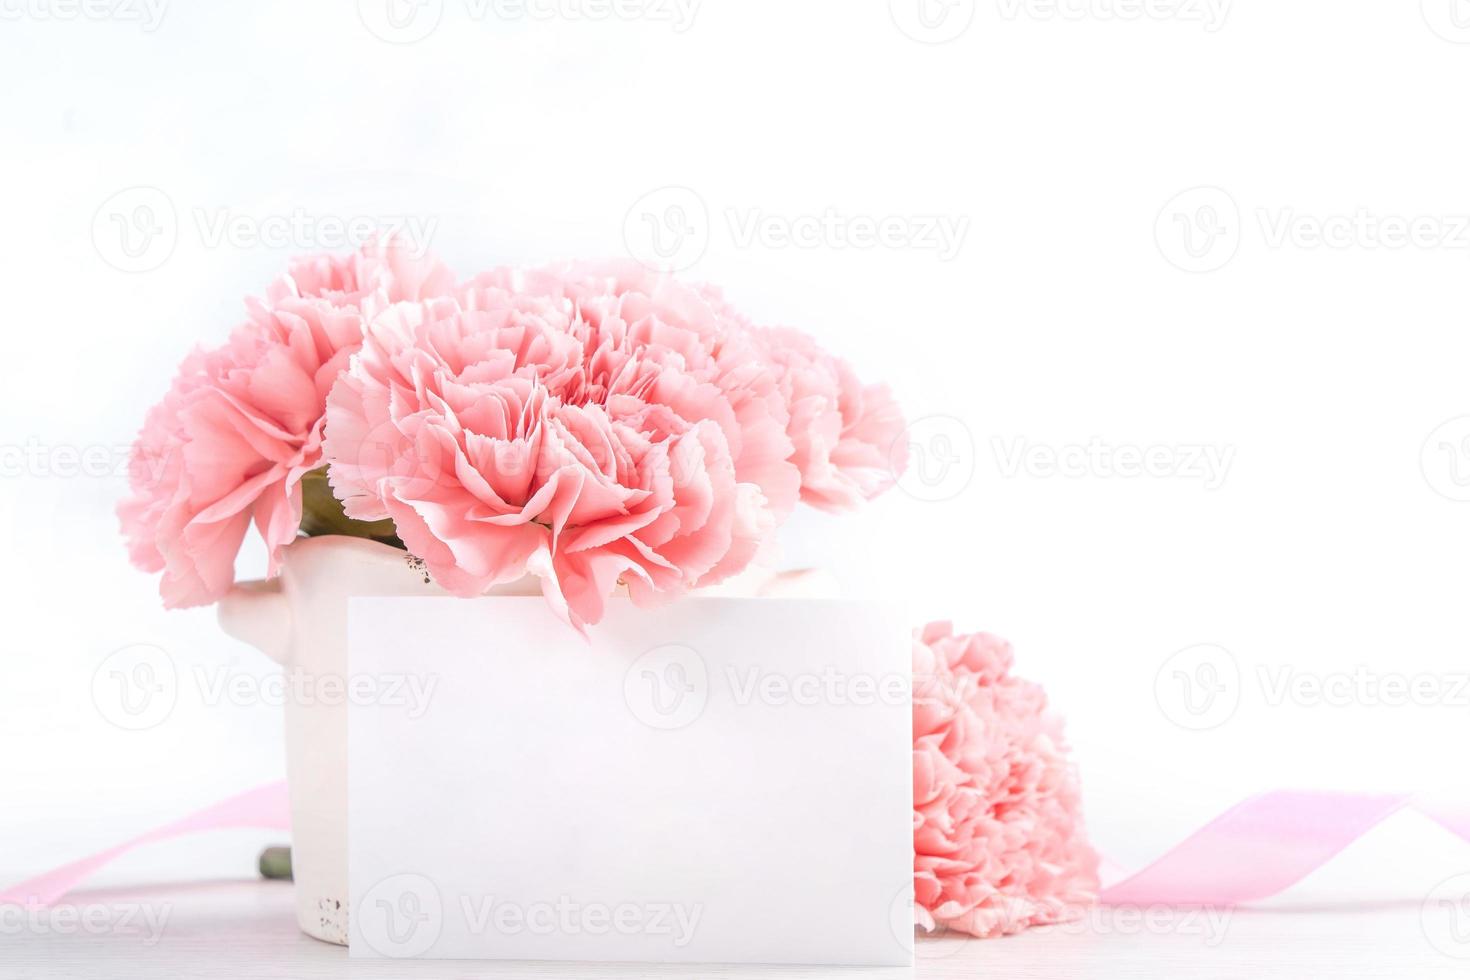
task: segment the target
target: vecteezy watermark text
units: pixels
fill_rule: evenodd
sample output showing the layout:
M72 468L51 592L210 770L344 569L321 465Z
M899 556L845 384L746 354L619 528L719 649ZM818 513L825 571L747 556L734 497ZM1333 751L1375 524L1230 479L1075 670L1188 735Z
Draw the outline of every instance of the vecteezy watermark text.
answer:
M418 957L430 951L444 932L449 918L456 915L455 934L546 937L592 935L648 936L667 944L671 949L682 949L692 942L705 912L703 903L672 901L585 899L563 894L548 898L526 901L475 893L452 894L446 897L436 883L422 874L404 873L382 879L365 893L353 910L362 939L380 955L398 958Z
M1470 249L1470 215L1423 215L1409 216L1377 213L1364 208L1348 213L1332 215L1303 214L1290 207L1272 209L1257 209L1257 218L1266 246L1275 249L1289 246L1300 249L1324 248L1333 249Z
M282 707L288 704L325 706L372 705L404 709L404 716L411 720L422 717L429 707L440 680L437 674L389 673L355 673L346 675L328 672L312 672L295 666L261 676L235 672L227 666L206 667L196 664L192 674L206 705L217 705Z
M1111 444L1095 437L1085 443L1055 445L1030 443L1023 436L1010 439L992 438L992 448L1002 477L1013 478L1023 473L1034 478L1113 478L1134 479L1142 477L1198 480L1206 490L1217 489L1225 482L1235 454L1235 446L1202 444Z
M419 719L429 710L441 677L432 673L363 672L351 673L320 672L294 666L260 675L239 671L230 665L193 665L191 670L181 672L173 656L161 647L143 642L120 648L104 658L93 673L91 698L101 718L129 732L155 728L171 717L183 694L189 694L205 707L276 708L287 706L371 706L400 710L409 721Z
M461 912L471 934L485 934L492 931L504 935L600 935L615 934L627 936L643 935L667 938L672 948L681 949L692 941L704 911L702 903L654 902L579 902L564 894L552 900L521 903L485 896L464 895L460 899Z
M1234 0L996 0L1000 15L1004 20L1011 21L1024 18L1041 21L1171 21L1200 24L1207 33L1213 33L1223 28Z
M762 706L780 709L798 709L817 706L850 706L856 708L909 705L919 682L906 672L889 674L846 671L831 665L820 670L788 672L769 670L757 665L727 665L723 672L712 675L703 657L693 648L680 644L667 644L652 648L630 663L624 675L624 700L631 714L647 726L665 731L683 728L699 719L715 689L739 707Z
M456 0L358 0L358 15L363 26L378 39L393 44L411 44L424 40L437 31L448 12L453 20L480 24L491 20L500 23L561 21L576 22L637 21L666 24L676 33L683 33L693 26L701 0Z
M260 247L298 251L340 251L392 237L414 259L428 252L440 221L435 215L318 212L300 206L284 211L256 210L231 207L195 207L184 212L188 220L182 220L171 196L155 186L135 186L116 192L99 206L92 220L92 240L99 255L112 267L131 273L151 271L163 265L173 254L181 237L189 232L202 248L247 250Z
M1423 672L1413 674L1375 671L1361 664L1344 671L1303 671L1292 665L1263 665L1257 667L1257 679L1265 704L1274 707L1289 703L1305 707L1400 707L1404 706L1470 708L1470 673L1454 672L1443 673Z
M819 214L787 215L769 213L759 208L730 208L724 213L735 247L748 248L757 244L768 249L797 248L920 250L934 252L942 262L954 259L963 244L971 222L967 215L924 214L875 216L858 214L848 215L829 207Z
M127 476L132 448L124 445L94 444L82 445L45 443L33 437L23 443L0 445L0 478L7 479L30 477L41 479L103 479Z
M741 707L756 703L774 706L851 705L861 707L877 704L906 705L911 702L909 674L879 675L843 672L832 666L818 672L785 673L766 671L754 665L743 670L732 665L726 668L727 679L735 703Z
M411 215L349 215L317 214L300 207L278 214L257 214L229 208L196 208L191 211L200 242L207 248L231 247L243 249L261 246L269 248L305 248L329 250L357 247L390 235L401 236L408 244L408 253L415 258L423 257L438 223L438 217Z
M81 904L44 905L36 900L21 904L0 904L0 936L119 936L140 938L144 946L152 947L160 941L173 910L172 903L151 904L147 903Z
M9 21L31 20L68 22L78 20L137 23L143 32L153 32L160 26L171 0L0 0L0 20Z
M1292 664L1258 664L1246 672L1232 652L1216 644L1199 644L1177 651L1165 660L1155 676L1155 700L1166 718L1181 728L1198 731L1216 728L1230 720L1248 696L1264 708L1386 709L1397 708L1470 710L1470 671L1380 671L1361 664L1345 669L1326 670L1305 668Z
M1070 935L1117 936L1154 935L1170 935L1196 938L1206 948L1215 948L1226 940L1233 913L1230 908L1214 906L1128 905L1105 905L1076 906L1062 916L1063 921L1050 930Z
M1232 261L1253 224L1261 245L1270 250L1326 251L1470 251L1470 214L1407 214L1364 207L1338 212L1309 213L1292 206L1258 207L1253 210L1254 221L1245 220L1235 198L1221 187L1201 186L1178 193L1163 206L1155 221L1155 238L1159 251L1171 265L1189 272L1214 272Z
M771 250L904 250L931 253L941 261L952 261L962 249L970 227L968 215L939 213L877 214L828 208L807 212L774 212L761 207L726 207L722 222L713 222L705 199L690 187L665 186L642 195L624 215L623 237L629 254L649 268L674 271L689 269L703 256L720 226L733 247L743 249L759 247Z
M994 0L995 12L1003 22L1010 23L1025 20L1042 23L1110 22L1125 23L1151 22L1199 25L1208 33L1215 33L1225 25L1234 0ZM889 9L894 25L912 40L927 44L942 44L958 38L970 28L976 14L977 0L889 0Z

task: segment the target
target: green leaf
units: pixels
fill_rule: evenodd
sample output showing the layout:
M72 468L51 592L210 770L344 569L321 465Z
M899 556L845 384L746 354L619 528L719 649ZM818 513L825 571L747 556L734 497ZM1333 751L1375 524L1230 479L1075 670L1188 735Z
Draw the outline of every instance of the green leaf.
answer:
M401 548L405 547L396 532L396 527L391 520L371 522L358 521L345 516L342 504L333 493L327 477L327 467L321 467L306 474L301 481L303 496L301 531L308 536L343 535L375 540Z

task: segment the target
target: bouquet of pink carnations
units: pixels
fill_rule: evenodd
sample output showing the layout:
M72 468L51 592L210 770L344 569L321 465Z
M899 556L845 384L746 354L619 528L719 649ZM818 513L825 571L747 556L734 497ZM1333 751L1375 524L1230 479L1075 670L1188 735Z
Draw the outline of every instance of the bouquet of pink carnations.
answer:
M847 364L798 331L754 326L708 287L692 287L630 263L494 270L460 282L441 264L389 240L352 256L304 259L248 306L248 318L222 347L190 354L164 400L151 410L131 460L132 493L119 509L134 563L162 575L162 598L172 608L210 603L232 589L236 556L252 523L266 542L273 575L284 548L301 535L342 534L371 538L411 552L443 589L467 597L533 574L556 613L580 629L597 622L616 587L644 605L727 579L749 566L800 501L829 511L852 508L894 484L906 460L905 425L886 387L861 383ZM990 936L1067 918L1097 894L1096 859L1083 836L1077 782L1040 688L1011 676L1009 646L986 634L954 636L946 623L914 633L914 813L916 918L921 925Z
M708 287L691 287L632 263L493 270L460 283L443 265L390 241L345 258L321 257L296 262L220 348L191 354L163 402L152 410L133 454L130 497L120 509L135 564L162 573L161 595L173 607L213 602L230 588L241 541L254 523L276 565L282 548L302 534L345 533L406 546L445 589L465 597L533 573L556 612L579 627L600 620L606 599L620 582L635 602L648 603L728 578L747 567L800 500L828 510L850 508L890 486L904 463L903 421L886 387L861 383L847 365L795 330L755 327Z

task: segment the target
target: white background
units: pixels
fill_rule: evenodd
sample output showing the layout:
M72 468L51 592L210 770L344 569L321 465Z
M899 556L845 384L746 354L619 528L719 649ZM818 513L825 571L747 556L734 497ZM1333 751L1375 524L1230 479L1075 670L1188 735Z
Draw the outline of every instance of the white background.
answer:
M405 214L433 226L432 244L456 268L646 251L649 219L691 231L676 254L688 277L716 282L758 319L802 326L895 390L915 424L913 443L934 465L858 516L802 516L789 532L788 562L831 564L853 591L908 595L919 613L1005 634L1069 719L1096 843L1116 863L1135 867L1244 794L1280 786L1391 790L1465 789L1460 751L1470 722L1466 602L1470 537L1470 332L1467 328L1470 9L1463 1L1302 3L959 0L952 5L704 0L683 30L660 16L590 20L566 6L480 10L465 0L426 3L404 33L388 31L381 2L169 4L158 22L121 0L72 18L55 0L0 0L0 155L4 477L0 482L6 674L0 688L0 885L284 773L278 708L205 702L196 672L269 673L263 658L219 634L209 610L164 614L150 579L129 569L111 511L121 479L58 474L73 449L116 461L191 344L219 342L289 255L337 246L318 222ZM1470 847L1406 818L1317 882L1318 892L1415 895L1470 864ZM141 642L166 649L181 680L173 712L147 731L122 731L93 698L93 676L111 652ZM114 878L245 875L263 834L157 848L108 872ZM1351 690L1344 705L1274 697L1277 678L1338 678L1361 669L1370 680L1428 674L1433 704L1395 706ZM1162 447L1158 473L1128 477L1096 461L1053 474L1042 463L1095 441L1107 453ZM778 236L830 213L849 223L897 218L898 243L860 247L836 222L799 246ZM1225 687L1204 715L1186 711L1176 670L1195 677L1205 656ZM922 234L935 215L965 232L950 256ZM116 221L160 232L130 259ZM1188 465L1206 448L1231 464L1209 481ZM253 240L296 216L308 222L274 245ZM254 547L242 557L242 576L262 568ZM1392 245L1418 217L1417 242Z

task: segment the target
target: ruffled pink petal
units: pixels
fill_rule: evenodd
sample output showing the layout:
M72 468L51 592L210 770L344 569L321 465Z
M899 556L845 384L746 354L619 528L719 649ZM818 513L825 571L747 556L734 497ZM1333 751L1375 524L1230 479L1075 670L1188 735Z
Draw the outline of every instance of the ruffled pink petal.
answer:
M295 262L289 275L268 288L265 299L247 301L248 318L219 348L190 355L163 401L150 412L132 453L129 496L117 508L132 559L143 570L164 572L161 587L167 606L204 605L222 596L233 583L233 563L252 519L266 541L273 574L282 548L297 536L301 519L300 478L322 464L322 439L327 397L362 342L366 315L400 302L447 294L455 285L447 269L430 258L419 258L396 239L372 245L346 258L322 257ZM374 433L362 431L347 436L367 442Z
M929 930L941 926L980 936L1009 934L1034 925L1063 921L1096 900L1098 859L1085 838L1077 776L1067 761L1059 721L1049 713L1040 687L1009 675L1011 646L989 634L956 635L948 622L937 622L916 630L913 661L915 677L913 770L916 921Z

